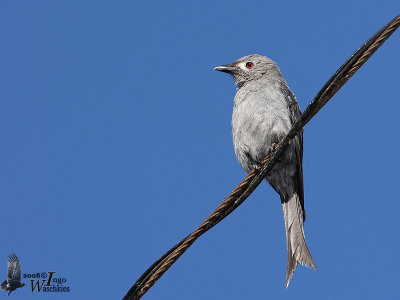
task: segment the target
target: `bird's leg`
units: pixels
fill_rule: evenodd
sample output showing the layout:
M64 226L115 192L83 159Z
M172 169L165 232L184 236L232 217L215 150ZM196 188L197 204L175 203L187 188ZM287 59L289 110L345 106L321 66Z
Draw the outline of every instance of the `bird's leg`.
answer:
M272 143L270 147L269 147L267 151L267 155L273 154L272 153L274 149L277 144L278 143ZM277 162L281 162L282 160L280 157L277 161Z
M246 152L244 153L248 161L249 165L251 165L251 166L254 170L259 171L260 169L258 165L254 159L252 157L249 152Z
M270 147L269 147L267 151L267 155L271 154L273 151L276 145L276 143L272 143Z

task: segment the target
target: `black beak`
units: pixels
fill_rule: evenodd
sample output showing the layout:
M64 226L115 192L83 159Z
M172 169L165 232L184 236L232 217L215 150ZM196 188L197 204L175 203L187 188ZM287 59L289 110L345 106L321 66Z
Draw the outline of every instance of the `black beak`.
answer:
M233 67L231 63L230 65L223 65L215 67L214 70L220 71L223 72L230 74L232 74L236 73L237 69L234 65Z

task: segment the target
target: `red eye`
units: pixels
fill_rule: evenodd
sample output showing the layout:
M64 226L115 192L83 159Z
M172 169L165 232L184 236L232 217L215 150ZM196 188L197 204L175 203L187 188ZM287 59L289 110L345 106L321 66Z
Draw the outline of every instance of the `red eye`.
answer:
M251 62L247 62L246 65L247 68L250 69L253 67L253 63Z

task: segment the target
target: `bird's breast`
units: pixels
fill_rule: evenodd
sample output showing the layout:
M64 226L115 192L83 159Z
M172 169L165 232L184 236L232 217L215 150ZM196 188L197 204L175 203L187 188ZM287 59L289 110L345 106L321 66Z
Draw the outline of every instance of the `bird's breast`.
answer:
M246 156L250 156L257 162L265 157L269 148L288 132L291 126L290 119L289 110L286 102L279 99L279 95L272 92L263 90L255 92L251 91L243 93L240 89L235 97L235 103L232 118L232 129L233 141L236 155L241 163L244 167Z

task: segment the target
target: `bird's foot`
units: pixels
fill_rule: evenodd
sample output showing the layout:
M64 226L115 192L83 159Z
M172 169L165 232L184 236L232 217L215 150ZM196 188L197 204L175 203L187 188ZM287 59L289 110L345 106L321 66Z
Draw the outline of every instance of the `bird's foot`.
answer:
M276 145L276 143L272 143L270 147L268 148L267 153L267 154L271 154L273 151Z

